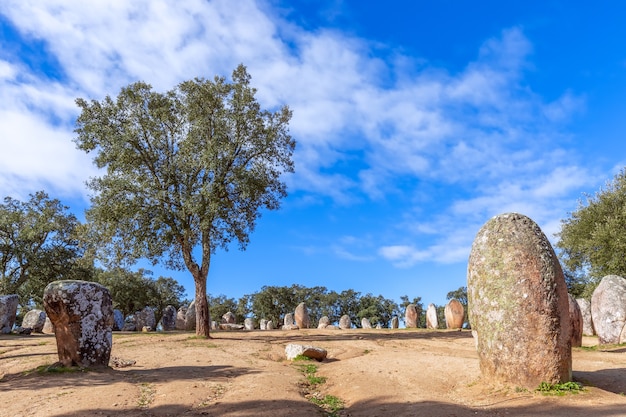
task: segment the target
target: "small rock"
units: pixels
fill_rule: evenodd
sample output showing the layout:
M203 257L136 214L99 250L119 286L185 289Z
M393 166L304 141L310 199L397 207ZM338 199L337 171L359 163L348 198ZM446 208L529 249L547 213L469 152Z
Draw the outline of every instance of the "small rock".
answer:
M288 344L285 349L286 356L288 360L292 360L299 355L305 356L309 358L314 359L318 361L323 361L327 356L327 350L317 347L308 345Z

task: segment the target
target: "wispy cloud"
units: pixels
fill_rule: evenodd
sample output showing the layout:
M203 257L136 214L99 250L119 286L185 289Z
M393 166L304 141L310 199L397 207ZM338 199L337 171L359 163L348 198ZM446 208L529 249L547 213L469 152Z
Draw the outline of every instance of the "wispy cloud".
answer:
M58 66L58 79L42 78L41 73L20 65L20 57L0 54L0 132L4 148L0 158L0 186L10 194L39 189L46 185L64 193L84 194L84 182L93 172L87 157L74 149L72 127L77 111L73 103L75 97L101 99L105 94L115 95L124 84L143 79L161 90L172 88L178 82L198 76L228 75L239 62L248 66L262 104L273 107L287 103L295 111L290 130L299 143L295 154L297 173L288 179L291 191L329 198L342 205L365 199L384 199L392 193L420 193L419 185L454 187L455 195L436 216L425 219L410 211L394 226L412 231L400 241L385 241L369 255L356 255L349 241L334 246L335 255L362 261L376 255L405 268L421 261L454 262L464 258L477 227L490 216L505 211L521 211L553 229L569 195L594 176L576 164L576 157L568 151L562 127L576 113L584 110L585 100L568 90L554 101L546 101L524 82L524 73L532 67L532 45L520 28L511 28L484 42L475 59L456 74L429 63L426 58L395 55L394 60L382 61L372 52L386 47L334 30L307 31L282 19L267 3L240 0L234 8L230 0L173 2L153 0L126 2L91 1L87 2L8 0L0 3L0 12L15 26L25 41L39 40ZM410 240L427 232L432 240L421 249ZM407 177L419 180L414 189L399 188L398 183Z

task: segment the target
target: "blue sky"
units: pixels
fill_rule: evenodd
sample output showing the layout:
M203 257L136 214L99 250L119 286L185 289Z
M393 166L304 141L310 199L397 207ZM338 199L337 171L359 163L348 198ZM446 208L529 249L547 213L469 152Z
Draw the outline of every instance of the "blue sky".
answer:
M424 303L445 304L447 292L465 285L468 253L477 230L492 216L513 210L532 217L553 241L560 223L577 205L584 193L594 193L626 164L624 133L626 125L626 5L618 2L533 1L515 2L317 0L287 1L136 1L130 2L5 0L0 3L0 195L23 199L42 188L81 216L89 201L84 182L97 173L89 157L74 148L75 98L97 99L117 95L121 87L141 79L163 92L192 77L228 76L240 62L247 66L262 106L273 109L287 103L295 112L289 130L298 143L295 155L296 173L285 178L290 194L280 211L264 213L246 251L219 252L212 258L208 292L236 297L257 291L264 285L322 285L337 291L351 289L398 300L400 296L421 297ZM152 268L156 275L174 276L193 295L193 284L189 273Z

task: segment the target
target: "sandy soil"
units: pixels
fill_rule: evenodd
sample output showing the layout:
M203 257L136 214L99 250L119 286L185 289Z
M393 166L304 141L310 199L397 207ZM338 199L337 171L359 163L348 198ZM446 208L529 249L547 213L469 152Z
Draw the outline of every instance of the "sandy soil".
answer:
M493 386L481 379L473 341L470 332L411 330L321 330L214 332L211 340L198 339L189 333L115 333L112 357L137 361L133 366L96 371L55 373L36 368L57 362L56 343L53 335L14 336L0 334L0 416L320 416L329 414L305 398L304 392L320 397L331 395L344 401L344 408L337 416L604 416L626 416L626 349L622 346L604 351L575 348L573 352L574 379L585 384L586 390L578 395L544 396L539 393L518 390L513 387ZM311 344L328 350L329 358L318 365L316 376L326 377L326 382L312 389L306 385L304 375L295 364L285 359L284 347L289 343ZM584 338L584 346L596 345L596 338Z

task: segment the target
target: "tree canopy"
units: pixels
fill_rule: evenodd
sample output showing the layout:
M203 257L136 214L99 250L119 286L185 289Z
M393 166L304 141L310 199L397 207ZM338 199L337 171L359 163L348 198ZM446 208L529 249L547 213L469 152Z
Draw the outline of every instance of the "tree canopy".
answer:
M0 294L18 294L22 307L31 303L38 307L42 305L43 290L48 283L62 279L86 279L92 271L81 262L83 252L78 239L79 222L58 199L50 199L45 192L41 191L31 195L29 200L24 202L8 197L4 198L4 204L0 204Z
M593 196L587 195L584 201L579 201L578 209L570 214L568 219L562 220L561 229L558 234L559 240L556 245L559 250L559 255L564 267L569 291L577 296L590 296L594 288L603 276L611 274L626 276L626 239L624 235L626 228L626 170L623 169L602 189Z
M166 93L154 92L149 84L138 82L123 88L115 100L108 96L103 101L76 99L81 112L76 124L76 144L79 149L95 153L94 163L103 170L103 175L91 179L88 185L94 193L91 199L92 205L86 215L94 233L102 244L99 253L102 259L131 262L144 258L174 269L190 271L195 283L197 334L209 337L209 319L206 291L211 255L219 248L228 249L231 242L236 241L241 249L245 249L262 209L273 210L280 208L280 200L286 196L286 186L281 180L282 173L294 171L292 156L296 144L287 131L292 112L285 106L274 112L262 109L255 98L256 90L250 86L250 76L242 64L232 74L232 84L221 77L215 77L213 81L200 78L184 82Z

